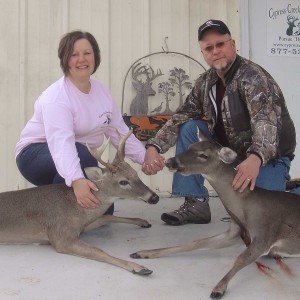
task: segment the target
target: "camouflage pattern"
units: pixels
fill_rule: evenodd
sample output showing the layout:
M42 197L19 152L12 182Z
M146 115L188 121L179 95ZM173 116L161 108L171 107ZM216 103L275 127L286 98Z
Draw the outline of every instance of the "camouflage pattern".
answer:
M260 66L248 60L237 55L236 60L225 78L226 89L221 106L222 117L229 145L237 153L240 160L246 159L247 153L254 153L260 156L264 165L268 161L281 156L287 156L293 160L296 143L295 128L287 109L283 95L279 87L271 75ZM165 153L169 148L175 145L178 133L179 125L189 120L196 119L207 120L210 134L213 135L216 122L216 113L214 107L210 98L209 93L218 80L215 70L209 69L198 78L192 90L181 107L179 107L171 119L157 132L156 136L148 141L147 145L153 144L159 149L161 153Z

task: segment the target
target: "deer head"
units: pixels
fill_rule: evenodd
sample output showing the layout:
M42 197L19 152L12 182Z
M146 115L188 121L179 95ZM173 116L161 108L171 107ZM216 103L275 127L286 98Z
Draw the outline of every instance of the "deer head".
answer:
M101 157L108 144L109 140L99 149L92 150L87 146L92 156L100 162L100 163L107 168L96 168L98 167L85 168L85 171L89 179L95 183L103 195L110 196L108 197L139 199L152 204L158 203L159 198L157 194L156 194L144 184L138 176L136 171L124 160L125 156L125 143L133 131L131 129L124 137L120 139L119 145L113 163L105 162Z
M136 90L140 92L146 93L146 95L154 95L157 93L153 90L152 85L152 83L154 79L162 75L163 75L160 69L157 70L157 73L153 73L155 72L151 66L141 65L141 63L138 63L132 67L132 73L133 85Z
M215 172L219 165L223 164L230 164L234 162L237 156L236 152L226 147L222 147L216 143L213 142L208 139L198 127L197 135L199 142L189 145L188 149L185 152L168 159L165 164L169 169L171 171L175 172L179 172L183 175L187 176L189 175L201 173L205 178L205 176Z
M293 35L293 28L296 27L295 22L298 20L300 20L294 16L289 15L287 18L287 23L289 27L288 28L286 31L286 34L290 36Z
M288 24L290 26L295 27L295 22L300 19L298 18L297 18L294 16L289 15L287 18Z

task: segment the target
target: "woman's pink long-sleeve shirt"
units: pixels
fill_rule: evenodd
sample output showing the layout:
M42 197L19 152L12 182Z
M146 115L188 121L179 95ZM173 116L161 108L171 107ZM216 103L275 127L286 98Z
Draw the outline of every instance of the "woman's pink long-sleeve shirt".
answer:
M46 89L37 100L34 106L34 113L32 118L28 122L22 131L20 139L15 148L16 156L27 146L32 143L36 143L47 142L51 154L58 172L65 180L67 185L70 187L73 181L84 177L75 145L75 142L87 144L92 148L96 148L102 145L105 136L110 138L111 143L117 148L119 141L119 137L116 131L117 128L123 137L128 131L128 128L124 122L121 114L110 92L103 84L96 80L91 78L91 89L89 94L82 93L68 78L62 77ZM125 155L134 162L141 164L143 163L146 149L143 144L133 136L132 134L126 142L125 151Z

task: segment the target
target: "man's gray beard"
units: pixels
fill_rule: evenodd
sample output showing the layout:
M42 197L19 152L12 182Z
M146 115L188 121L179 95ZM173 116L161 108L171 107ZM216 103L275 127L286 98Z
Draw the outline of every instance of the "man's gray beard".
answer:
M234 60L229 60L222 63L215 65L217 66L212 66L211 68L218 72L226 72L230 69L234 62Z
M217 64L217 65L212 67L215 71L222 72L227 70L229 65L231 65L227 62L226 62L222 64Z

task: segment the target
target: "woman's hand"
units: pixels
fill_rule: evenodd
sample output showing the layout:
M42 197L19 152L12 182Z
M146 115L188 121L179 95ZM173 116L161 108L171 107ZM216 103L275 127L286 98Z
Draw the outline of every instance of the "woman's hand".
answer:
M239 192L243 192L250 183L250 191L254 190L256 179L259 173L259 169L261 165L261 160L258 156L254 154L250 154L245 160L236 167L237 172L234 178L232 185L234 190L239 190Z
M165 158L159 154L155 147L150 146L147 150L145 155L144 162L143 167L142 165L142 170L145 174L149 175L153 175L164 168L165 164L164 162Z
M79 179L72 182L72 186L78 203L81 206L85 208L95 208L99 207L100 203L100 202L91 191L91 189L95 191L99 191L96 185L91 181L87 179L83 178Z

